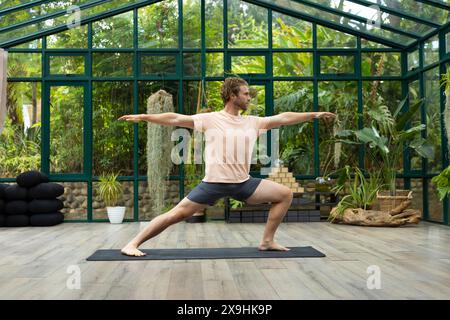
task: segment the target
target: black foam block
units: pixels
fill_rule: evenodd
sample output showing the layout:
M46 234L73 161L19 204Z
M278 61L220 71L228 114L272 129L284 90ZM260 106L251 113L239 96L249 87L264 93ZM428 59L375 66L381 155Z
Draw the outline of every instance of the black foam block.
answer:
M16 181L19 186L26 188L31 188L41 183L45 183L50 181L47 175L38 171L27 171L17 176Z
M7 184L0 184L0 199L5 199L5 189L10 186Z
M58 211L64 208L64 203L60 200L59 199L47 200L43 199L45 200L32 200L32 201L28 203L28 212L32 214L34 214L49 213Z
M24 227L29 226L29 216L27 215L12 215L10 216L6 216L6 221L5 226L10 227Z
M6 216L2 214L0 214L0 227L4 227L5 225L6 220Z
M4 214L5 212L4 213L5 205L5 201L2 199L0 199L0 214Z
M26 200L27 198L27 189L19 186L20 185L15 184L8 186L5 190L5 199L9 201L22 200Z
M14 200L16 201L11 201L6 203L5 208L5 213L8 215L21 215L26 214L28 209L28 205L26 201L20 200Z
M33 215L30 217L30 224L33 226L53 226L61 223L64 221L64 217L62 213L58 212L54 212L56 213L39 214Z
M54 199L60 196L64 193L64 187L61 185L53 182L50 182L46 183L42 183L34 187L29 189L29 196L33 199Z

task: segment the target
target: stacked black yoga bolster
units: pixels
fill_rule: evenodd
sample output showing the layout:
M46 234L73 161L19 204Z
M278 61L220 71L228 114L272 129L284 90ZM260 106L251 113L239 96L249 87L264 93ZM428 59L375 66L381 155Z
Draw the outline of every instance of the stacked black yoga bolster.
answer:
M38 171L29 171L21 174L16 179L16 184L0 184L0 227L14 227L37 226L51 226L59 224L64 221L64 215L60 212L64 207L64 203L57 198L64 193L64 186L50 181L47 175Z

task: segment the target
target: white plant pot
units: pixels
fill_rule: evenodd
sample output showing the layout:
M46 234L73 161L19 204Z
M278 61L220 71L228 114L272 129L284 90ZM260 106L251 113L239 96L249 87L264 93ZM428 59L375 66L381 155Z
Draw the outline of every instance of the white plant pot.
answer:
M124 218L126 208L124 207L107 207L107 212L110 223L115 224L121 224Z

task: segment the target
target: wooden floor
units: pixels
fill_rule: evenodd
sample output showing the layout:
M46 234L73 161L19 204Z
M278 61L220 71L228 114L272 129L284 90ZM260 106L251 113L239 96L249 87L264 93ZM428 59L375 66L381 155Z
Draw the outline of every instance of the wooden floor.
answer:
M325 258L207 260L100 262L88 262L84 260L97 249L120 248L146 224L132 223L117 225L104 223L86 224L68 223L48 228L0 228L0 299L446 299L450 298L450 227L421 222L419 226L400 228L371 228L337 225L321 222L317 223L286 223L281 226L277 235L278 242L287 246L312 246L326 254ZM181 223L170 228L156 238L144 244L143 248L232 247L257 245L263 230L264 224L228 224L221 222L210 222L203 224L193 224ZM366 271L369 266L380 267L380 289L368 289L367 280L371 275ZM68 268L73 265L78 266L81 277L81 289L69 289L73 275Z

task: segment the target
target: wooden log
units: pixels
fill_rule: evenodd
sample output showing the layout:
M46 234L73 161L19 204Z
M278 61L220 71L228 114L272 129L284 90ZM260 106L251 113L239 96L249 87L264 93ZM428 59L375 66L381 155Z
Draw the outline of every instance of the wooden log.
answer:
M341 217L336 216L336 211L334 207L330 212L330 216L337 217L332 221L335 223L340 223L353 225L385 227L395 227L407 224L417 224L421 219L421 214L419 210L408 209L392 216L390 212L371 210L365 210L361 208L352 208L346 209Z

